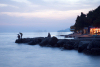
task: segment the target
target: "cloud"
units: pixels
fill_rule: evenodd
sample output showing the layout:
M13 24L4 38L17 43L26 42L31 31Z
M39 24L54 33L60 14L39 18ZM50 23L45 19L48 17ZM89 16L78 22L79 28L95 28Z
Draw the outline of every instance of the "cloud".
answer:
M19 26L23 28L23 27L27 28L32 27L31 30L34 26L35 28L33 29L37 29L37 28L41 30L42 29L46 29L49 30L47 29L55 30L63 28L61 29L63 29L68 27L74 24L75 22L76 17L77 19L77 15L80 15L82 11L84 14L88 13L88 11L92 10L100 5L100 0L91 0L93 1L89 0L1 0L0 3L0 27L2 26L5 30L6 26L14 28L15 26L19 28Z
M23 3L32 4L30 1L26 0L13 0L11 1L19 2Z
M13 1L21 3L24 3L28 5L26 6L35 7L39 7L39 5L34 4L31 2L27 0L11 0Z
M50 19L62 20L70 18L75 17L81 13L82 12L87 13L89 9L83 9L79 10L73 10L65 11L51 10L45 10L34 12L25 13L17 12L0 12L0 14L5 14L9 16L15 17L19 17L30 18L37 18Z
M0 4L0 7L6 7L11 6L9 7L19 8L19 7L11 5L5 4Z
M45 2L56 2L63 3L72 2L76 2L81 0L42 0Z
M88 1L86 0L80 0L82 1L78 0L42 0L45 2L51 2L64 3L70 3L81 2L79 3L84 2L98 2L99 1L100 3L100 0L91 0L93 1L89 0Z
M9 5L6 4L0 4L0 7L5 7Z
M90 6L90 5L92 6L92 5L96 5L95 3L98 3L99 2L100 3L100 0L92 0L92 1L91 0L88 0L88 1L87 0L43 0L44 2L46 2L46 3L51 3L52 4L53 3L53 5L58 4L58 7L59 5L66 5L64 6L65 7L65 6L68 6L68 7L70 6L70 7L76 7L76 6L79 7L79 6L85 6L86 7L86 5L89 5ZM54 4L54 3L56 3ZM62 7L63 7L63 6Z

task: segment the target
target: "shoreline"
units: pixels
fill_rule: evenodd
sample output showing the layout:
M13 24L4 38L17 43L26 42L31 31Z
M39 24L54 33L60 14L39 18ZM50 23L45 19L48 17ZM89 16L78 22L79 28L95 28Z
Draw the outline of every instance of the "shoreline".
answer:
M79 53L82 52L89 55L99 55L100 57L100 38L82 38L68 39L58 39L55 37L37 37L33 38L28 38L16 39L15 43L19 43L17 44L24 43L30 45L37 45L38 44L43 47L43 46L50 47L56 47L68 50L77 50Z

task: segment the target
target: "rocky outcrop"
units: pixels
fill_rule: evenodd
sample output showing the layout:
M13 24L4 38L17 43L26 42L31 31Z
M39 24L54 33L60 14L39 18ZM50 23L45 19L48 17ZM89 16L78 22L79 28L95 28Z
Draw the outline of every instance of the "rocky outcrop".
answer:
M47 37L43 39L39 44L41 46L49 46L49 42L51 38Z
M58 39L56 37L52 37L49 41L49 45L53 46L51 47L56 47L57 45L56 46Z
M91 41L80 41L78 45L78 52L81 52L86 49L88 45L90 42Z
M26 43L30 45L34 45L39 44L40 46L55 47L60 47L68 50L72 50L73 49L78 50L78 52L84 52L86 54L96 55L100 55L100 40L98 39L99 40L93 39L88 39L90 40L82 39L58 39L55 37L38 37L34 38L28 38L18 39L14 42L17 43Z
M57 43L57 47L64 47L65 43L70 40L63 39L59 39Z
M75 42L70 40L68 42L67 40L65 44L64 45L64 49L70 49L68 50L74 49L74 44Z
M44 38L45 37L40 37L32 39L30 42L27 43L30 45L35 45L40 43Z

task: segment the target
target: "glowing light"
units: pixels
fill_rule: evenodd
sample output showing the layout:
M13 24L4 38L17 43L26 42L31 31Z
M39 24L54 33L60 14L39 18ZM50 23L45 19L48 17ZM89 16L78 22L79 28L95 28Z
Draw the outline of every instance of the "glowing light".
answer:
M90 28L90 34L99 34L100 32L100 28Z

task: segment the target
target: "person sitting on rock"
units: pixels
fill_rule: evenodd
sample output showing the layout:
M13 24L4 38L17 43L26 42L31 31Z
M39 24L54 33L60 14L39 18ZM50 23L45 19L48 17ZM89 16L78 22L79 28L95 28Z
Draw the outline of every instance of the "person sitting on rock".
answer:
M49 32L47 37L50 37L51 39L51 34Z
M20 35L18 34L17 38L18 36L18 39L20 39Z
M23 35L22 33L21 33L20 32L21 40Z

